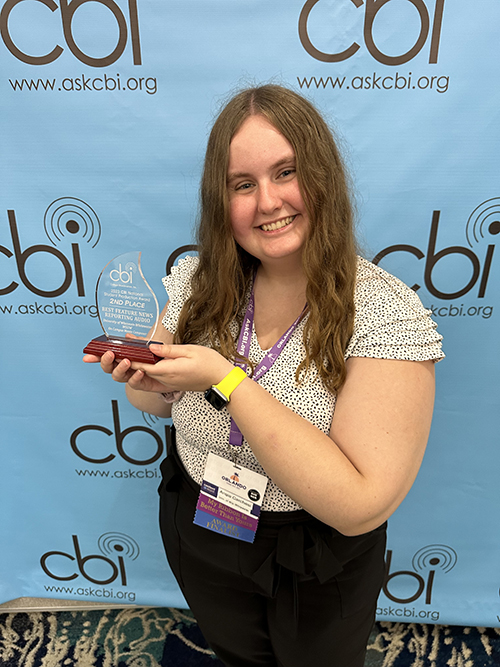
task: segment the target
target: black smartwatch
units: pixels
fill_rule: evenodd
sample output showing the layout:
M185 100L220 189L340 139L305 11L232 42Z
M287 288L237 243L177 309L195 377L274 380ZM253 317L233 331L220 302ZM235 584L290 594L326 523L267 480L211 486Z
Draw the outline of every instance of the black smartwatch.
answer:
M235 367L222 381L206 390L204 395L206 399L215 409L220 411L229 404L231 394L236 388L247 376L244 370L239 367Z

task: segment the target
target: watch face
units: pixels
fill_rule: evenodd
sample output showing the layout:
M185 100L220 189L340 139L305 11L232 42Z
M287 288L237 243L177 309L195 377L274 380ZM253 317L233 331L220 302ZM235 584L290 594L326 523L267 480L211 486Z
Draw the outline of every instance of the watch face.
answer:
M205 397L208 401L215 409L220 410L228 404L228 400L216 387L210 387L205 393Z

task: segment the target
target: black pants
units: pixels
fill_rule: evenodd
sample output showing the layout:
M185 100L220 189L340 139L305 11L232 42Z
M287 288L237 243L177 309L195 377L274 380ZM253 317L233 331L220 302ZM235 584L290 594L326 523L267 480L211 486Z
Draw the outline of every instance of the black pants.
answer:
M262 512L255 542L251 544L218 534L193 524L199 488L187 474L174 449L162 464L163 483L160 487L160 527L169 564L190 607L207 641L219 658L229 667L307 667L314 664L323 667L363 667L367 641L373 625L377 598L384 578L385 525L360 537L346 537L303 511L286 513Z

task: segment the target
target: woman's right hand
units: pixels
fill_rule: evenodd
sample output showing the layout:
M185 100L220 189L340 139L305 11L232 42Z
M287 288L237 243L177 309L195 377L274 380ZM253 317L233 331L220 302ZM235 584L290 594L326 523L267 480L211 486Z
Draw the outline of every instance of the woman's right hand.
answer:
M159 382L149 377L141 371L134 371L131 367L131 363L129 359L115 360L115 354L111 351L106 351L101 358L91 355L85 355L82 360L87 363L99 363L103 372L110 375L115 382L128 384L133 389L137 391L153 392L157 392L161 393L166 391L165 386Z
M134 371L131 367L131 363L129 359L116 360L113 352L107 351L100 357L89 354L84 355L83 359L84 363L99 363L103 372L110 375L115 382L125 384L127 397L131 404L140 410L163 417L170 417L171 405L165 402L161 395L167 391L166 386L154 379L149 377L142 371L138 370ZM149 334L156 341L168 344L173 344L173 334L166 330L161 323L167 308L168 303L163 310L159 319L159 323L155 331Z

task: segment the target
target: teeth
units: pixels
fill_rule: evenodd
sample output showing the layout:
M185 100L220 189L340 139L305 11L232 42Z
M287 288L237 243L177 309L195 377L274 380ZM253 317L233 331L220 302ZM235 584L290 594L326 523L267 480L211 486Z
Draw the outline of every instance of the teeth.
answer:
M274 223L261 225L261 229L264 231L274 231L282 228L288 225L293 221L295 216L289 216L289 217Z

